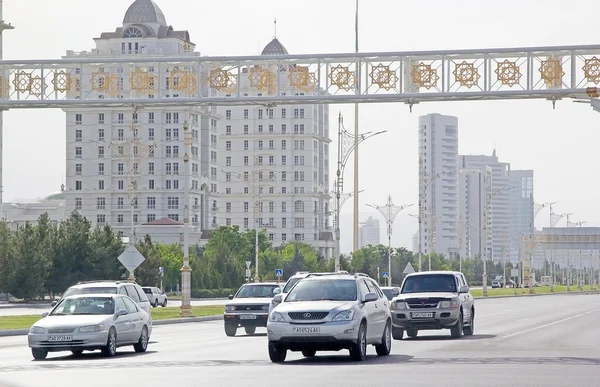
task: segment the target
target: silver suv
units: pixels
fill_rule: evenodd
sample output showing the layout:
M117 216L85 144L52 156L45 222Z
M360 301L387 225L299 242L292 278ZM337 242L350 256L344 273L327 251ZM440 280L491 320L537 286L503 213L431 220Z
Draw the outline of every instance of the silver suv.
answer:
M283 300L280 294L275 296L279 303L271 313L267 324L268 340L268 350L271 361L277 363L285 361L287 351L301 352L306 357L314 357L317 351L337 351L345 349L349 350L351 359L355 361L366 360L367 345L374 345L379 356L389 355L391 348L391 318L389 302L375 281L364 274L332 274L312 274L303 279L294 286Z
M474 331L475 306L466 281L462 273L449 271L433 271L431 272L421 272L409 274L404 280L399 295L392 300L391 307L393 325L392 332L394 340L402 340L405 329L408 336L412 338L417 337L419 330L434 330L449 329L453 338L459 338L463 335L472 335Z

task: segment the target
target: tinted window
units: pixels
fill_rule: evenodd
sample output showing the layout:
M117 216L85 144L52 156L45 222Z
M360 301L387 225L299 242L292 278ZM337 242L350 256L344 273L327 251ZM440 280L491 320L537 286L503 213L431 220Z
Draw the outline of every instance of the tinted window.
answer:
M290 278L287 282L285 286L282 291L282 293L288 293L295 284L303 278L297 277L295 278Z
M51 315L59 316L64 315L110 315L114 314L114 304L112 298L108 297L81 297L83 298L67 299L63 299L50 314Z
M437 274L438 275L431 274L433 275L422 275L410 276L406 278L403 284L401 292L402 293L437 292L457 292L456 282L453 275Z
M286 302L327 300L338 301L355 301L357 297L356 281L353 279L349 280L345 279L321 279L317 280L304 280L299 282L290 292L286 298Z
M388 300L392 300L394 298L393 291L392 289L382 289L383 292L385 296Z
M131 298L132 298L134 302L139 302L141 301L139 296L134 286L132 285L127 285L125 286L127 293L127 295Z
M148 294L152 294L152 289L150 288L143 288L144 293Z
M138 312L138 309L136 305L131 300L127 298L123 298L123 300L129 313L134 313Z
M383 298L384 296L384 294L377 284L372 280L368 280L367 283L372 292L374 292L380 297L378 298Z
M118 299L117 297L116 303L117 311L120 310L127 310L126 306L123 300L123 298L119 297Z
M75 287L67 289L63 295L63 297L82 294L117 294L117 287Z
M277 285L243 285L238 291L234 298L271 298L275 295L273 293L274 289L278 287Z

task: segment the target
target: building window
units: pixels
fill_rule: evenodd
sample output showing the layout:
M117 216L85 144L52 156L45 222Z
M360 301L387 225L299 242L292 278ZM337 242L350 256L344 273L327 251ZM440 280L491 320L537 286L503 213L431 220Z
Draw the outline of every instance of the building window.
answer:
M226 205L226 212L230 213L232 208L232 204L231 202L227 202Z
M75 209L77 210L81 210L82 206L82 198L76 198L75 201Z
M118 197L117 200L117 209L123 209L124 207L124 198L122 197Z
M179 198L177 197L168 197L168 209L179 209Z
M179 222L179 214L168 214L167 217L172 220L176 222Z
M103 214L98 214L97 217L97 223L100 225L104 225L106 222L106 216Z
M105 185L104 180L99 180L98 183L98 190L103 190L105 189Z
M124 181L122 180L118 180L118 190L124 190Z
M78 125L82 125L82 114L75 114L75 124Z
M98 124L104 124L105 117L104 113L99 113L98 116Z
M149 162L148 167L148 174L150 175L154 175L155 171L155 167L154 162Z
M155 209L156 207L156 198L154 197L148 197L147 200L147 208L150 209Z
M243 224L246 229L249 227L249 218L244 218Z
M97 198L97 209L100 210L104 210L106 207L106 199L104 197L101 197Z
M226 141L226 149L227 151L231 151L232 149L232 142L230 141Z
M153 179L152 179L148 181L148 188L151 190L155 189L155 183Z
M76 181L75 184L75 190L79 190L78 191L82 190L82 181Z
M156 215L154 214L148 214L147 217L147 221L148 223L152 222L156 220Z

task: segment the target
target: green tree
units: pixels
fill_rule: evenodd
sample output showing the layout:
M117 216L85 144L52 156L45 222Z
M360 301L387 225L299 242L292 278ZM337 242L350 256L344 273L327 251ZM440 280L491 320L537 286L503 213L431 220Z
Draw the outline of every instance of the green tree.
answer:
M181 269L183 265L183 252L180 245L176 243L172 244L166 245L164 244L158 246L162 264L164 268L163 288L172 290L175 289L180 282L181 276ZM196 265L191 265L193 270L192 273L193 278L198 276L195 269L197 269Z
M214 231L205 247L203 255L207 258L207 264L213 268L213 278L211 279L212 285L216 288L234 288L239 286L244 280L245 268L244 261L250 257L251 246L249 243L249 237L240 233L238 225L229 227L221 227Z
M13 231L11 230L6 222L0 222L0 293L6 293L6 297L12 290L12 286L14 283L15 256L16 258L15 245L15 240Z
M140 253L144 256L145 260L134 272L136 278L136 282L145 286L160 286L160 275L159 268L161 265L161 256L159 246L153 242L150 236L146 235L143 240L136 245L136 247Z
M45 255L41 250L38 227L33 227L28 221L24 226L19 229L16 234L16 251L14 273L14 283L12 287L12 294L16 297L30 300L44 295L45 291L45 282L49 263Z
M91 267L91 271L88 275L88 279L119 279L126 274L126 270L118 260L118 258L125 248L124 244L119 236L113 232L112 228L108 226L98 227L91 233L89 241L89 259Z

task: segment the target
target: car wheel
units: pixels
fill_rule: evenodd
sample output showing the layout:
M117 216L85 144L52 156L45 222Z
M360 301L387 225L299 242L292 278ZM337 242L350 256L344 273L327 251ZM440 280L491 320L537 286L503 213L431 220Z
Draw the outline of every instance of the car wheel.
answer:
M366 358L367 347L366 334L366 325L363 321L359 328L358 334L357 341L350 349L350 356L351 360L356 361L364 361Z
M393 327L392 328L392 336L394 340L402 340L404 335L404 330L399 328Z
M315 356L316 355L316 351L312 350L305 350L301 352L304 357L310 358Z
M245 331L247 335L254 335L256 331L256 327L245 327Z
M144 326L141 333L140 337L137 343L135 345L134 343L134 348L135 352L140 353L146 352L148 346L149 338L148 334L148 330L146 326Z
M379 345L375 345L376 352L378 356L386 356L390 354L391 350L391 345L392 340L391 335L391 323L389 320L386 324L383 334L382 339L382 343Z
M463 327L463 332L465 336L472 336L474 333L474 313L475 312L471 311L470 321L468 326L467 327Z
M47 358L48 353L46 350L37 348L32 348L31 350L33 358L36 360L43 360Z
M109 331L106 346L102 348L102 352L103 356L107 357L111 357L116 355L117 345L116 332L113 327Z
M78 357L79 357L83 354L83 350L73 350L71 351L73 355L73 356Z
M225 332L227 336L231 337L235 336L237 332L237 328L235 325L231 324L225 324Z
M418 330L413 328L407 330L407 335L411 338L416 338L418 335Z
M452 338L460 338L463 334L463 315L462 310L460 313L458 322L450 329Z
M167 298L165 298L162 304L162 307L166 307L167 305Z
M158 299L156 299L153 305L153 307L158 307L159 303L158 304Z
M287 353L286 349L274 343L270 342L269 342L268 346L269 356L271 361L275 363L281 363L285 361Z

